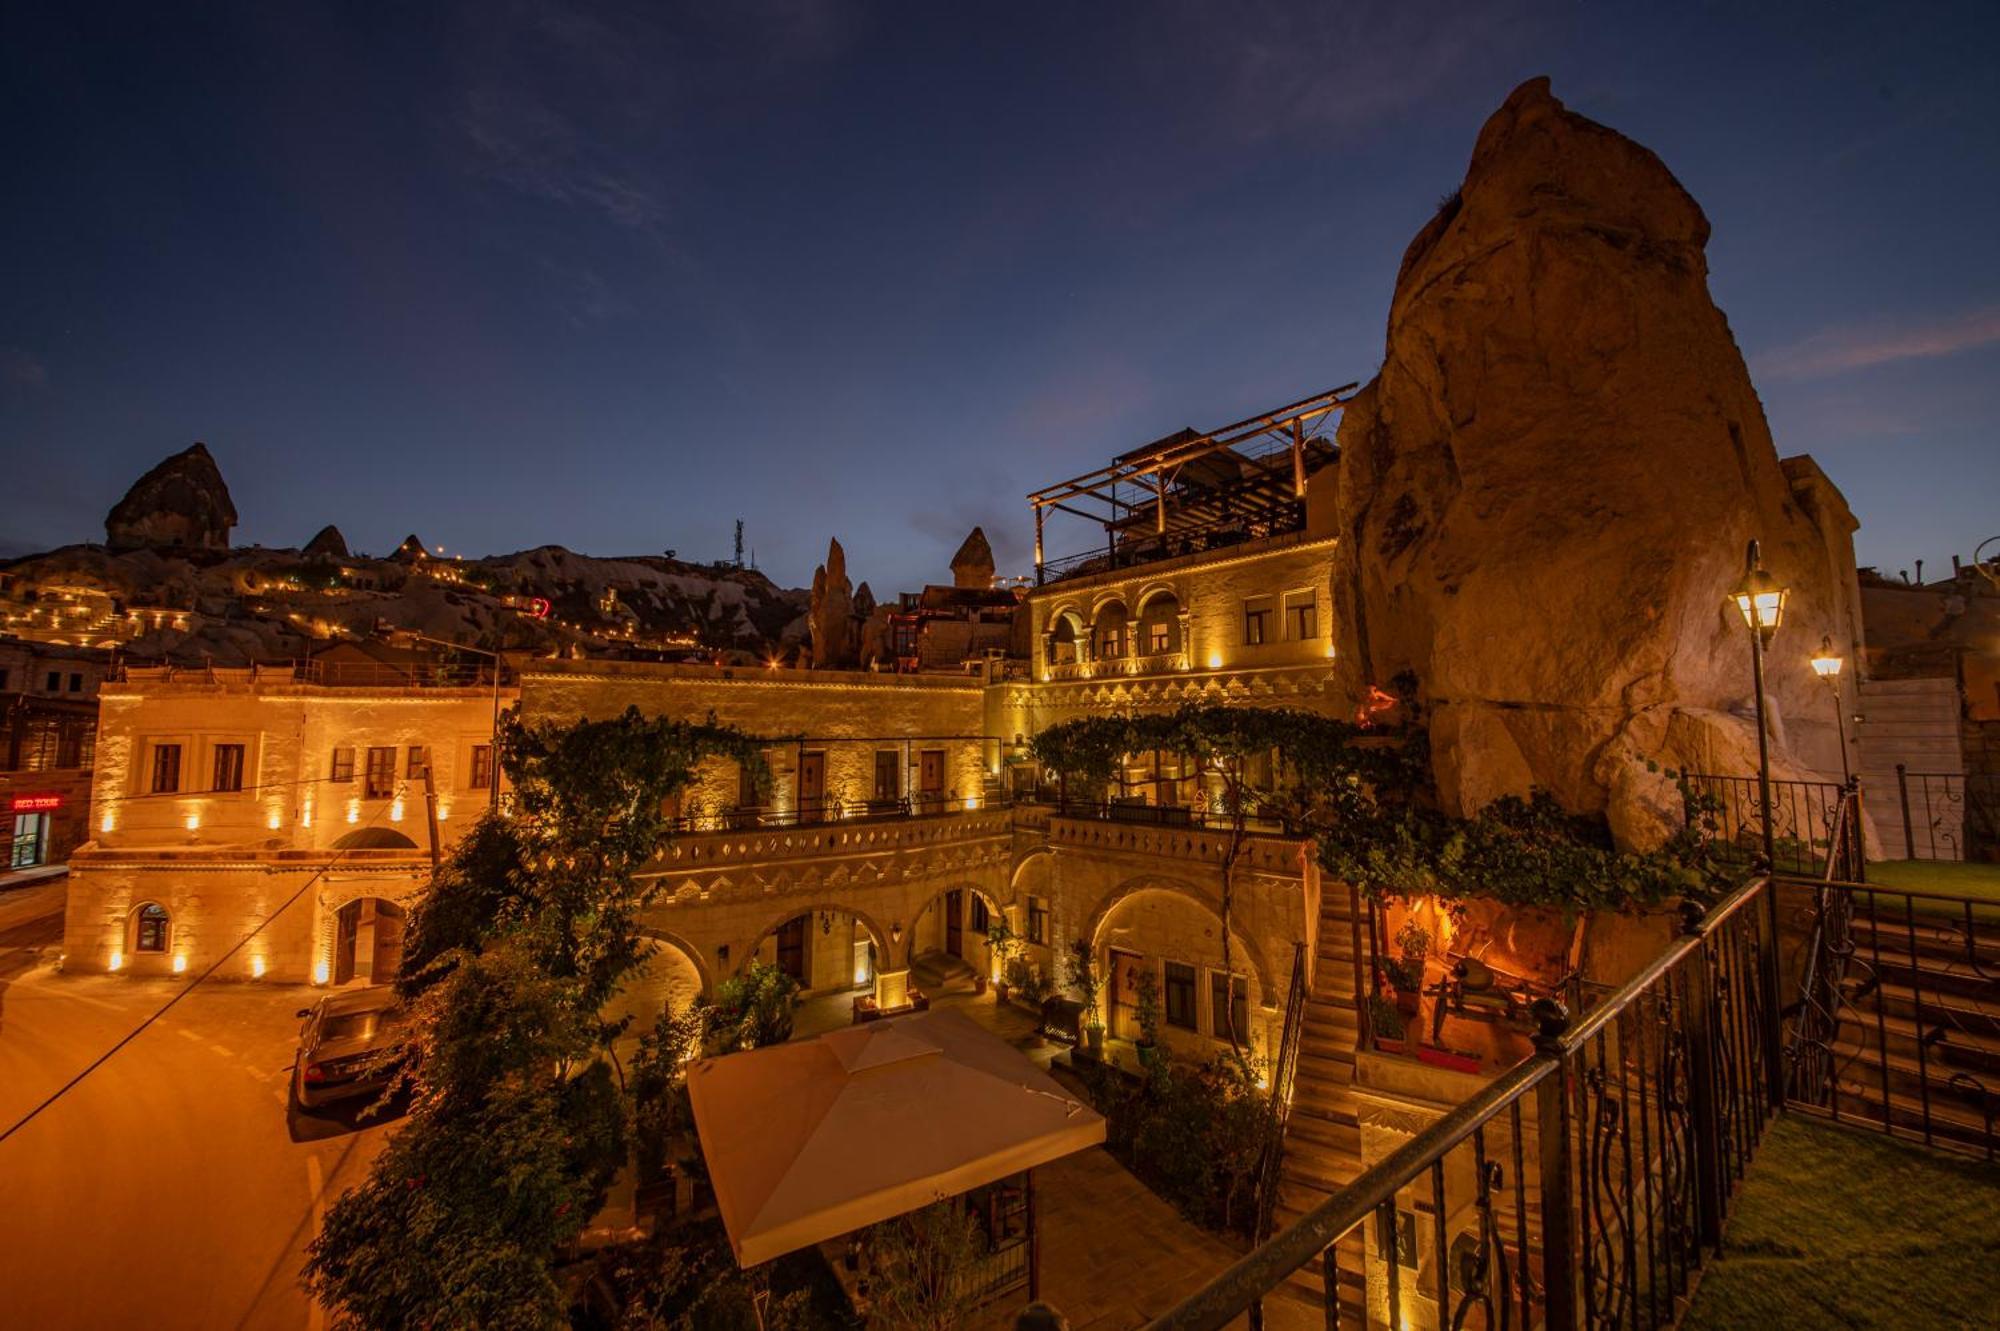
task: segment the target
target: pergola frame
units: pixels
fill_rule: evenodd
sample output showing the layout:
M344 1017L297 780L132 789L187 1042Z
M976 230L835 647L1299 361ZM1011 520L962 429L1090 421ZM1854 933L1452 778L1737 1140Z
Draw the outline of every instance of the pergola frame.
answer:
M1155 534L1210 525L1218 519L1213 513L1185 511L1177 517L1171 509L1176 486L1189 464L1223 453L1236 453L1236 461L1261 473L1239 487L1240 496L1262 504L1270 500L1257 498L1281 472L1275 461L1279 450L1289 451L1289 498L1298 499L1305 495L1308 437L1335 412L1343 408L1358 384L1350 383L1200 435L1177 435L1116 457L1107 466L1028 494L1034 514L1036 582L1043 583L1045 567L1044 527L1047 511L1055 510L1102 525L1108 551L1115 552L1116 533L1130 530L1150 515ZM1260 440L1275 447L1253 458L1241 455L1239 447ZM1134 498L1128 501L1117 494L1119 485L1133 486Z

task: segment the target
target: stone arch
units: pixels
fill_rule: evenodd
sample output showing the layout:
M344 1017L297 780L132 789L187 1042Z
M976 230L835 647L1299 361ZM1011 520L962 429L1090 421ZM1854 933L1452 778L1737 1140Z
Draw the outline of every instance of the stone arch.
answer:
M1101 898L1085 921L1081 936L1088 939L1094 954L1100 949L1103 928L1118 906L1136 896L1148 892L1163 892L1182 897L1202 908L1221 927L1220 898L1214 893L1183 880L1150 875L1125 880ZM1232 962L1234 944L1240 943L1243 951L1242 965L1256 980L1261 994L1267 1000L1280 991L1274 987L1276 979L1259 944L1239 924L1232 929Z
M1128 629L1130 616L1123 598L1114 594L1100 599L1093 607L1091 630L1091 654L1095 659L1117 659L1129 653Z
M394 829L378 827L365 827L346 833L334 842L331 849L335 851L370 849L384 850L393 849L417 850L417 845L410 837Z
M938 906L950 891L960 891L983 898L991 913L1004 915L1005 906L992 891L969 881L952 884L933 893L912 915L908 928L902 961L905 966L912 965L916 956L920 924L933 907Z
M1185 607L1175 590L1170 585L1160 584L1147 588L1138 603L1134 632L1137 636L1134 650L1136 655L1152 655L1177 652L1184 650L1181 619ZM1165 646L1156 652L1151 643L1154 626L1165 627Z
M1008 877L1008 891L1014 905L1022 901L1024 880L1031 868L1046 867L1052 870L1054 862L1054 847L1043 845L1034 847L1021 856L1010 869ZM1052 893L1053 887L1052 882L1048 887Z
M1176 614L1180 608L1180 598L1177 590L1173 584L1166 582L1156 582L1145 585L1133 601L1133 613L1143 618L1157 597L1164 596L1174 601Z
M734 967L740 974L757 955L765 940L771 937L787 922L802 915L811 915L824 911L852 917L861 924L876 947L878 956L886 958L892 956L892 947L887 932L865 911L850 903L824 900L814 900L787 907L754 937Z
M649 924L640 926L640 932L645 936L684 956L692 965L700 979L701 994L712 999L715 989L715 979L713 971L699 949L676 933Z
M1087 653L1089 635L1082 616L1075 606L1064 606L1052 612L1048 621L1046 644L1047 663L1051 665L1073 663L1083 661ZM1060 649L1065 647L1070 650L1066 659Z

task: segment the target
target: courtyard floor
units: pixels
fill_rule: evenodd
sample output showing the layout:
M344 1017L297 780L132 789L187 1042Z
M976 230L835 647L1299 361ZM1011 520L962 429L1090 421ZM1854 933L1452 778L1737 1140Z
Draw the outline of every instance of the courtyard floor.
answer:
M1770 1331L1774 1328L1991 1328L2000 1325L2000 1185L2000 1168L1934 1152L1790 1112L1775 1120L1737 1199L1720 1256L1703 1275L1683 1331Z

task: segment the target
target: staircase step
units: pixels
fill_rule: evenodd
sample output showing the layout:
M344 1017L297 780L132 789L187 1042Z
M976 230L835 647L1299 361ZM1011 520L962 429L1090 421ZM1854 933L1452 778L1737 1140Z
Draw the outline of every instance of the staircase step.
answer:
M1935 992L1927 988L1921 995L1921 1005L1927 1015L1938 1013L1965 1020L2000 1033L2000 1003L1990 1003L1974 995ZM1883 1001L1899 1004L1913 1012L1917 1009L1919 994L1908 985L1885 982L1876 987ZM1863 977L1849 976L1846 986L1851 993L1864 987Z
M1294 1154L1294 1143L1308 1143L1313 1150L1329 1150L1351 1159L1358 1171L1361 1141L1359 1124L1313 1116L1293 1118L1288 1124L1286 1159L1288 1165Z
M1930 1100L1929 1113L1936 1134L1979 1145L1986 1140L1986 1123L1984 1115L1934 1097ZM1880 1086L1856 1080L1851 1068L1840 1082L1843 1117L1855 1116L1855 1101L1872 1108L1879 1120L1883 1098ZM1919 1132L1925 1107L1921 1096L1891 1090L1887 1098L1895 1121L1913 1132ZM2000 1137L2000 1115L1996 1115L1995 1134ZM1991 1144L2000 1149L2000 1140Z
M1915 1083L1924 1082L1929 1084L1934 1111L1941 1097L1976 1105L1982 1094L2000 1093L2000 1080L1989 1074L1981 1077L1964 1068L1953 1066L1934 1054L1927 1054L1924 1060L1892 1052L1885 1055L1873 1047L1850 1039L1836 1042L1831 1048L1837 1066L1841 1066L1843 1079L1853 1078L1859 1065L1873 1069L1885 1062L1890 1072ZM1977 1086L1951 1085L1954 1076L1971 1077Z
M1961 1029L1944 1019L1927 995L1924 1005L1925 1019L1921 1025L1910 1017L1884 1012L1880 1013L1851 1007L1841 1009L1840 1020L1843 1031L1852 1028L1856 1034L1850 1040L1872 1049L1882 1034L1895 1041L1914 1042L1929 1037L1929 1050L1947 1055L1957 1053L2000 1058L2000 1034L1982 1034Z

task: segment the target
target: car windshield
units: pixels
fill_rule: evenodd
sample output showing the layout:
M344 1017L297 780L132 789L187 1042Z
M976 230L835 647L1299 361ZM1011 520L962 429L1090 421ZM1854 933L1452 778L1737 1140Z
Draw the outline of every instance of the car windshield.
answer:
M395 1011L363 1011L350 1013L327 1015L321 1026L320 1039L324 1041L373 1038L378 1031L394 1027L400 1020Z

